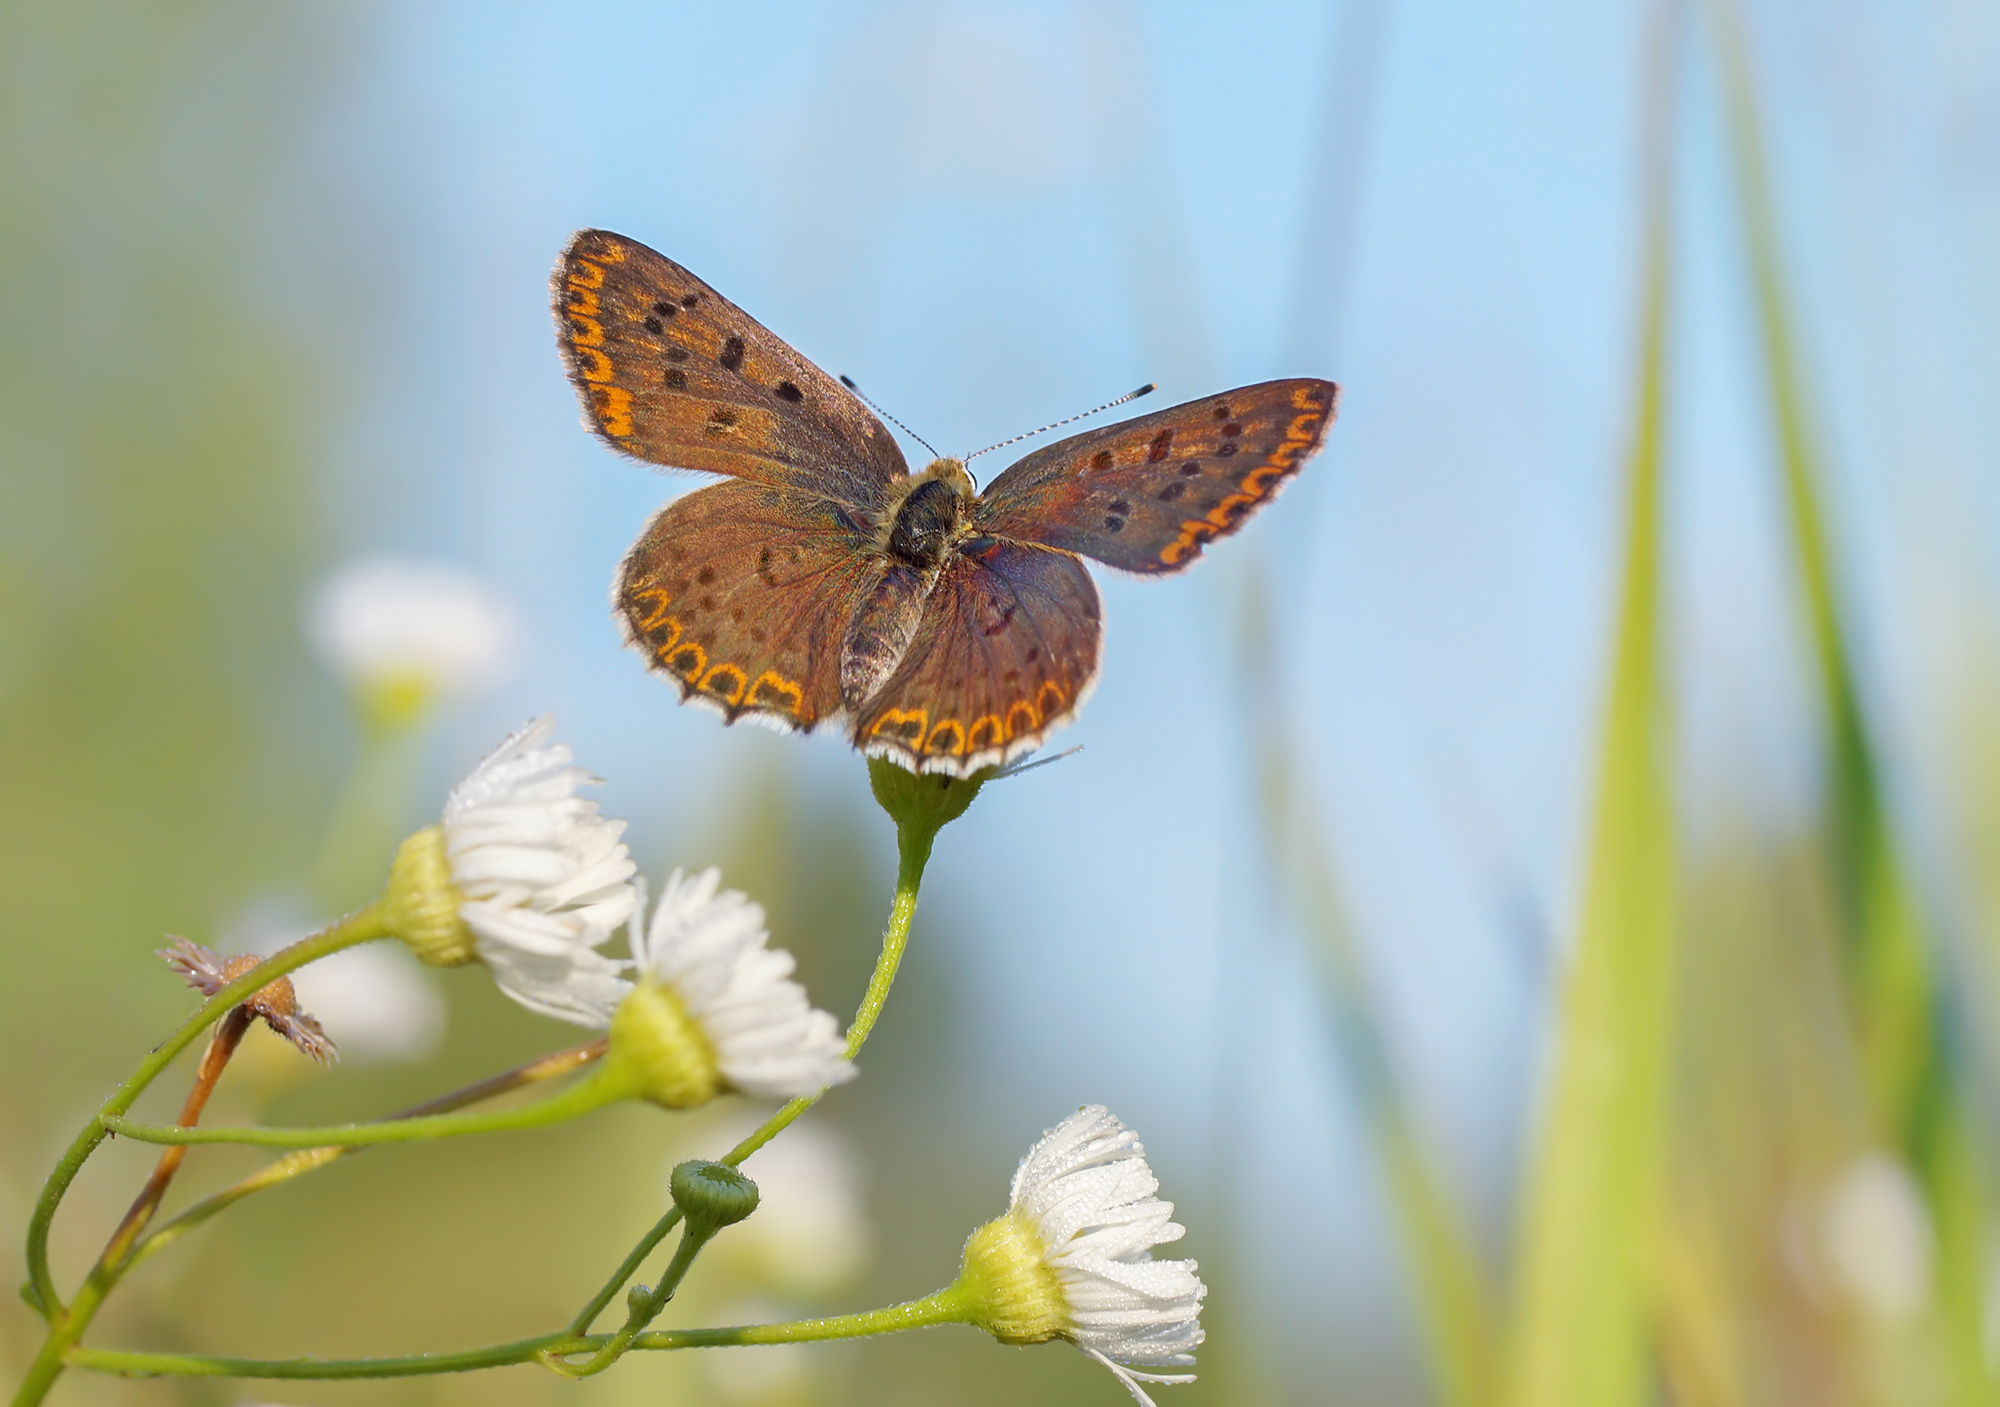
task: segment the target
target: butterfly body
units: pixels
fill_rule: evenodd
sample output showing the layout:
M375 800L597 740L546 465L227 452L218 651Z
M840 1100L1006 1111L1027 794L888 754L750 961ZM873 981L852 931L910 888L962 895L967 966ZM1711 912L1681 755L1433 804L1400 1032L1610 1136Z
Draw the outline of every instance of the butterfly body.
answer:
M917 770L965 775L1031 751L1079 710L1097 676L1102 607L1080 554L1137 574L1170 574L1193 564L1207 542L1233 532L1315 453L1335 412L1337 387L1314 380L1267 382L1076 436L1028 454L978 493L962 461L942 456L912 475L891 435L854 395L681 267L623 236L587 230L574 237L552 279L559 337L590 428L615 449L653 463L729 476L662 509L621 566L614 597L630 641L692 701L792 731L842 719L855 746Z

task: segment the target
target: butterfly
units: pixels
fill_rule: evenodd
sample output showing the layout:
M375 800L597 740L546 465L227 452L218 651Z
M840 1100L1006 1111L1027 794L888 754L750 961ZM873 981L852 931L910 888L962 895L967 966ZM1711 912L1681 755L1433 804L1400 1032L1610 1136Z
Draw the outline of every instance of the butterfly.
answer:
M1071 437L1026 455L979 492L961 459L941 456L913 475L893 437L859 398L684 268L638 242L601 230L574 235L551 277L559 344L590 429L615 450L654 464L727 476L658 512L620 566L613 598L630 643L677 683L683 699L792 732L842 720L855 747L917 771L965 776L1029 752L1076 715L1097 678L1101 630L1100 598L1081 556L1138 575L1169 575L1192 565L1209 542L1233 533L1317 452L1336 412L1337 386L1302 378L1251 385Z

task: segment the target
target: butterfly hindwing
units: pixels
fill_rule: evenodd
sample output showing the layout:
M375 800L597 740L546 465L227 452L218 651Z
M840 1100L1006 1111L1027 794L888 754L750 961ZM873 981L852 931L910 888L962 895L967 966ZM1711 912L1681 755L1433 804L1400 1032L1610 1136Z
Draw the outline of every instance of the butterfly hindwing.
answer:
M1336 413L1338 388L1327 381L1299 379L1263 383L1226 392L1064 440L1028 455L997 476L982 496L974 519L983 531L1079 553L1120 569L1147 574L1177 573L1198 558L1206 542L1233 533L1315 454Z
M1071 720L1095 681L1102 617L1097 592L1086 569L1074 555L1040 546L984 536L966 541L943 564L906 652L853 716L853 742L869 755L885 755L914 770L965 775L1031 751L1055 728Z
M574 236L551 277L559 343L590 427L615 449L653 463L810 490L861 510L876 510L908 468L892 436L850 392L691 273L644 245L607 231L585 230Z
M615 598L631 643L680 686L683 700L707 703L733 721L745 715L783 728L805 731L841 710L840 645L858 601L870 591L885 567L840 507L814 494L756 483L725 481L686 495L658 513L620 568Z

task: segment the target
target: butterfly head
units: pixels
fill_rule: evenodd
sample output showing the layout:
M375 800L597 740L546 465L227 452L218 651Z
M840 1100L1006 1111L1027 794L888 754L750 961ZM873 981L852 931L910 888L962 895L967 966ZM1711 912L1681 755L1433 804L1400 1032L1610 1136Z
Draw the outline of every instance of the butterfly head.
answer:
M912 479L889 520L883 548L892 559L919 570L929 570L943 560L967 519L974 492L973 483L961 460L940 456Z

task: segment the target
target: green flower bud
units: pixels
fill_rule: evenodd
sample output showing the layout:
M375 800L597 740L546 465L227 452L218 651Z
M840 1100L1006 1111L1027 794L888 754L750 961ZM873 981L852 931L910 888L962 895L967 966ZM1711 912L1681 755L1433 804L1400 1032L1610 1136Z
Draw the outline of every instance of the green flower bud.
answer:
M1045 1248L1033 1221L1021 1212L1010 1212L977 1229L966 1242L958 1288L965 1294L970 1316L966 1320L1008 1344L1035 1344L1067 1334L1073 1328L1069 1307L1056 1272L1046 1261Z
M459 907L464 897L453 884L441 826L433 825L410 835L397 850L382 905L385 926L429 966L448 967L472 963L478 957L474 936L460 918Z
M715 1049L671 987L655 982L642 982L621 1001L612 1017L604 1066L629 1083L634 1093L671 1109L686 1109L704 1104L721 1092L724 1082Z
M712 1232L745 1219L757 1208L760 1195L757 1184L727 1164L700 1160L679 1163L672 1171L670 1182L672 1197L692 1228L699 1226Z
M920 775L878 756L867 759L873 796L901 830L929 837L964 813L987 780L999 769L986 768L965 779L933 773Z

